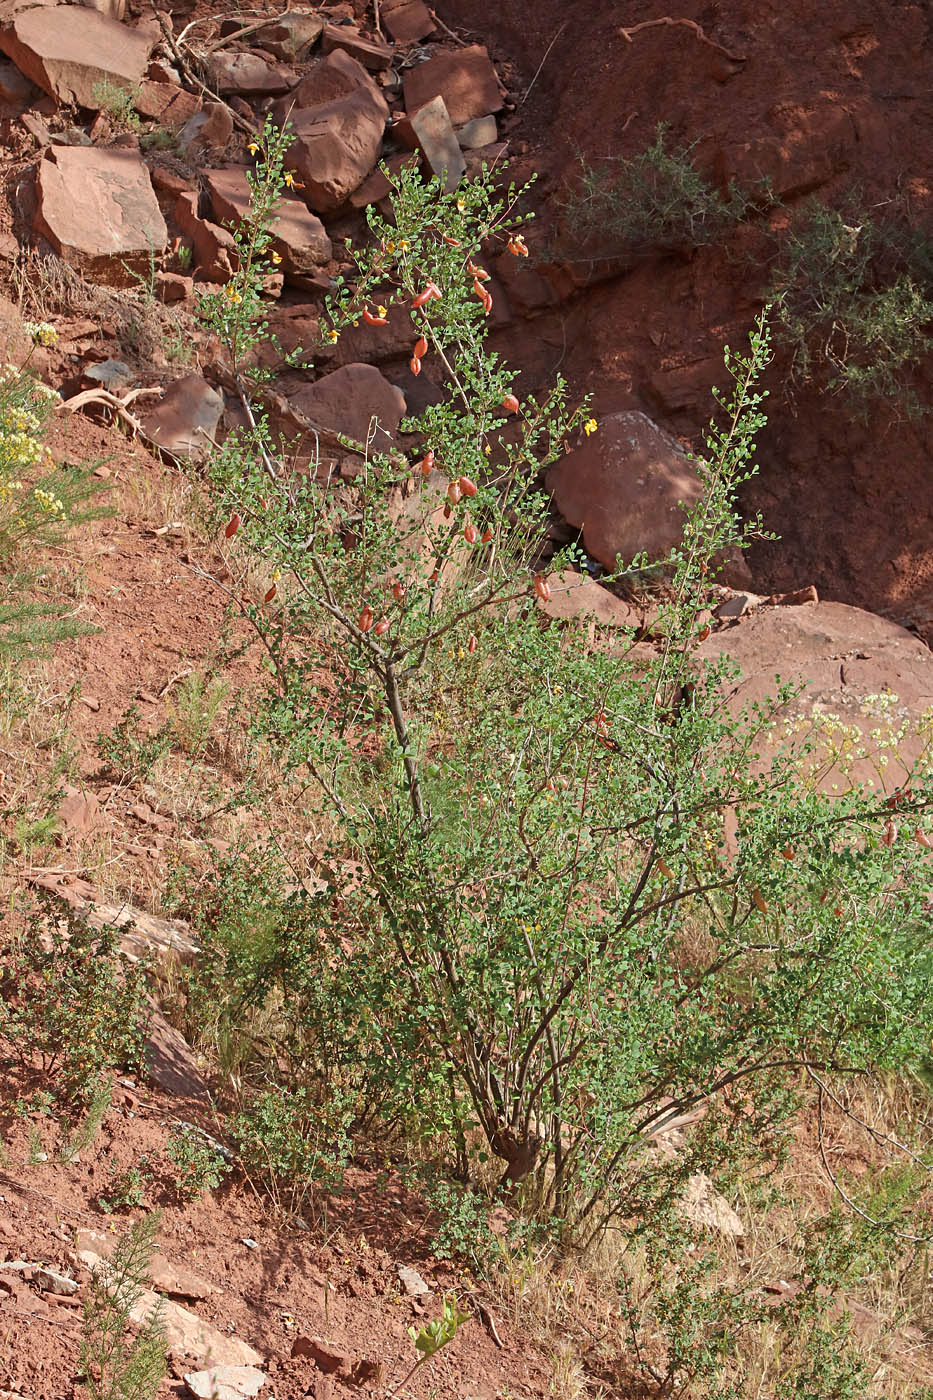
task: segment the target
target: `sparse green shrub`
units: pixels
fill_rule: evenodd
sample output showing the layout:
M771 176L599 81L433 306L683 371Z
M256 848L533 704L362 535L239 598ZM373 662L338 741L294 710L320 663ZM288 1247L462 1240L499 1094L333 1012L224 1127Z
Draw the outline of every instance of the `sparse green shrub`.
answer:
M166 1154L175 1167L175 1185L178 1196L184 1201L197 1200L205 1190L212 1191L218 1187L231 1168L223 1156L201 1133L194 1129L185 1128L169 1137L166 1144Z
M64 1162L72 1162L93 1143L112 1104L113 1079L104 1078L99 1081L90 1097L83 1115L73 1130L62 1144L61 1157Z
M149 732L143 729L138 705L134 703L125 712L110 734L98 734L95 743L97 752L105 767L105 771L113 778L127 785L146 780L160 759L170 751L172 740L172 724L168 720L156 730Z
M466 1188L442 1178L436 1178L421 1187L423 1199L438 1214L439 1220L431 1225L429 1250L437 1259L457 1259L468 1262L481 1277L492 1273L503 1258L500 1242L488 1224L489 1201Z
M92 1102L111 1068L140 1070L147 1017L145 963L126 959L118 950L118 929L109 925L100 930L91 927L85 916L50 896L16 922L10 913L3 921L0 951L0 1038L7 1052L26 1067L39 1066L65 1098L80 1105Z
M168 705L169 718L178 744L192 756L197 757L205 750L218 715L229 701L230 683L216 677L211 677L200 671L195 671L178 685Z
M147 1155L143 1154L137 1162L120 1171L111 1166L109 1183L105 1191L98 1196L97 1201L99 1208L107 1214L144 1207L146 1203L146 1192L152 1180L152 1176Z
M133 1336L130 1315L148 1285L148 1270L159 1219L156 1211L135 1223L118 1242L109 1260L93 1269L83 1310L80 1361L83 1386L91 1400L154 1400L166 1371L166 1346L160 1304L152 1310Z
M349 1114L336 1095L322 1103L310 1089L294 1089L284 1086L256 1093L226 1125L239 1164L249 1180L268 1194L280 1210L297 1213L314 1192L339 1187L350 1151Z
M768 294L775 308L776 332L790 347L794 375L803 381L814 380L833 392L845 392L860 413L868 413L873 402L881 400L910 417L924 410L910 377L929 350L933 310L933 266L929 246L895 226L854 213L844 214L819 202L812 202L792 221L782 239L776 271Z
M677 1185L647 1162L647 1135L702 1104L708 1115L685 1157L714 1171L777 1155L808 1083L802 1068L830 1074L898 1067L926 1053L933 1007L927 900L913 830L928 828L933 782L926 758L916 766L892 837L891 810L867 789L832 798L803 784L791 749L764 744L789 694L733 717L722 704L735 668L700 661L695 650L717 558L761 528L738 517L735 493L752 472L753 437L764 421L756 381L770 354L764 327L753 330L748 353L725 352L731 381L696 463L705 496L685 517L683 544L665 560L670 589L658 628L667 641L656 655L569 644L564 630L546 625L534 604L551 591L540 564L548 507L537 481L587 413L568 409L562 383L541 399L518 400L509 368L485 349L487 294L471 268L496 241L515 247L515 192L477 181L451 195L405 171L395 179L394 221L370 214L370 243L354 250L358 278L330 302L331 340L370 307L391 306L410 317L414 362L433 362L452 384L451 399L424 412L422 462L364 452L352 491L340 496L316 478L282 471L265 428L229 441L210 463L218 511L280 582L265 603L244 609L266 647L271 683L254 725L334 834L320 860L326 886L313 897L301 886L269 913L267 970L302 957L307 1070L324 1043L335 1084L352 1077L381 1117L452 1153L471 1143L502 1162L502 1185L544 1218L559 1215L576 1235L599 1234L614 1217L651 1216ZM212 323L229 344L261 333L261 310L248 328ZM287 951L284 931L300 919L306 938ZM555 571L581 563L572 548L553 561ZM385 505L405 501L404 527Z
M656 128L654 142L633 158L613 157L592 164L581 155L578 178L565 194L561 213L563 232L559 254L573 258L610 257L653 250L685 252L721 239L735 223L746 217L752 206L752 196L731 183L725 197L698 172L692 160L693 146L670 147L665 123ZM753 194L758 203L769 200L765 185Z
M93 85L91 93L92 100L97 109L106 115L118 130L123 129L139 133L142 128L135 106L139 93L139 87L127 87L104 78Z

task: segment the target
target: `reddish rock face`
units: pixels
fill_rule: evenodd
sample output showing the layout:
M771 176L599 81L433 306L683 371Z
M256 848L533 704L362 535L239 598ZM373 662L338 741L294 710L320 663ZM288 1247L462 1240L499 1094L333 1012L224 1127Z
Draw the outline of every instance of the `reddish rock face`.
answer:
M273 226L274 239L272 245L282 259L283 268L286 272L311 273L330 260L332 252L331 243L321 222L302 201L294 197L284 197L278 205ZM215 216L222 224L235 224L247 216L250 208L251 192L243 167L232 167L222 170L211 170L204 172Z
M38 202L35 228L47 238L63 259L95 279L115 285L132 285L131 269L139 270L148 265L151 256L159 254L167 242L167 230L145 165L137 151L123 148L63 147L57 147L40 163L37 178Z
M96 85L105 82L129 90L142 82L153 40L147 33L124 26L96 10L74 5L48 5L26 10L16 15L10 28L0 32L0 47L26 76L62 103L94 108L98 105L94 91Z
M476 45L461 49L442 52L432 59L406 70L404 78L405 109L411 114L437 96L443 96L452 122L459 125L500 110L503 102L496 74L485 47Z
M294 113L292 120L295 139L287 154L287 163L300 179L304 198L310 208L321 213L333 212L359 187L375 166L379 157L388 111L386 103L377 92L360 89L326 105Z
M692 504L702 495L696 470L678 444L641 412L621 412L601 419L597 432L555 464L547 474L547 485L561 514L571 525L582 529L587 552L610 570L615 567L618 555L626 563L644 550L652 558L661 558L681 540L685 515L680 503Z
M373 366L357 363L345 366L302 388L290 398L289 402L314 424L336 431L359 443L371 442L376 450L386 450L406 411L405 396Z

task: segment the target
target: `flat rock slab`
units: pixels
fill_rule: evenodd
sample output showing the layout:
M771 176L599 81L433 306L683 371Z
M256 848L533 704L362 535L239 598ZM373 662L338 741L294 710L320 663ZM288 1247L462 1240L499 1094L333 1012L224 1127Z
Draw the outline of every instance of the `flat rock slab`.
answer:
M496 73L484 46L474 45L460 49L444 51L427 61L406 69L404 77L404 94L406 110L410 115L438 95L444 98L452 122L457 126L502 109L503 101Z
M371 442L375 450L386 450L406 411L405 396L373 366L361 363L354 363L343 367L304 387L290 397L289 403L301 412L311 423L337 432L358 443Z
M660 559L680 542L686 516L681 504L693 505L703 492L695 468L677 443L644 414L634 411L609 414L600 421L597 432L550 468L545 479L559 512L570 525L582 529L586 551L607 569L614 570L618 556L625 564L644 550L652 560Z
M546 601L538 601L538 608L546 616L558 622L592 621L603 626L637 628L642 624L642 613L588 576L570 571L548 575L550 598Z
M331 259L332 245L322 223L299 198L286 196L278 204L271 227L274 249L279 253L285 272L311 273ZM204 171L204 176L210 195L215 216L221 224L236 225L248 215L251 202L251 190L243 167L231 167L226 169Z
M211 449L211 440L215 437L224 406L222 396L200 376L193 374L176 380L168 386L162 399L143 419L144 432L162 449L174 456L188 460L200 460Z
M144 1050L147 1077L165 1092L177 1098L209 1101L210 1091L206 1080L197 1065L194 1054L182 1035L157 1010L151 1016Z
M194 1301L201 1300L216 1292L215 1286L184 1266L173 1263L157 1249L152 1254L147 1271L149 1281L155 1291L173 1297ZM109 1258L117 1242L117 1237L86 1228L77 1228L75 1236L75 1251L79 1259L90 1267L100 1260Z
M373 71L385 71L391 64L393 56L393 48L379 41L367 39L351 26L335 25L325 25L322 32L322 48L325 53L340 49L348 53L365 67Z
M156 1292L144 1290L143 1294L130 1313L130 1320L138 1325L142 1325L156 1306L162 1301L162 1320L165 1331L167 1352L174 1360L189 1357L202 1366L239 1366L258 1367L262 1360L258 1352L239 1338L225 1334L175 1302L163 1301Z
M167 229L145 164L137 151L121 148L72 147L58 146L39 165L37 179L38 204L35 222L37 230L46 237L62 258L92 279L119 286L134 285L133 271L144 271L167 243Z
M296 83L297 75L291 68L268 62L257 54L246 52L222 52L210 57L208 69L215 91L222 95L251 96L278 96L290 90Z
M424 0L383 0L381 7L381 22L395 43L401 45L408 45L415 43L433 33L436 28L436 24Z
M443 97L438 96L412 114L408 119L414 139L435 175L444 178L446 191L451 192L456 188L466 171L466 163Z
M257 1395L266 1383L266 1377L263 1372L252 1366L223 1365L184 1375L185 1382L190 1392L200 1400L246 1400Z
M17 14L9 28L0 33L0 47L26 77L61 102L94 109L99 106L94 90L98 84L107 83L130 91L142 82L153 41L151 34L123 25L96 10L76 5L41 5Z

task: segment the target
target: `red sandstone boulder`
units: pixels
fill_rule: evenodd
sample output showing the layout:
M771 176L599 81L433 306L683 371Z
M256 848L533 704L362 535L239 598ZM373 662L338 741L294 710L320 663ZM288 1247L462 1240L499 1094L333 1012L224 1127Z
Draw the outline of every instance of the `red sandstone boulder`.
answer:
M361 89L381 98L380 90L360 63L342 50L335 50L325 58L318 60L310 65L301 80L285 98L275 104L272 109L273 120L280 126L301 110L324 106Z
M351 26L335 25L324 25L322 36L322 48L325 53L342 50L348 53L366 68L375 71L385 71L391 64L393 53L392 47L378 41L367 39Z
M16 14L10 27L0 32L0 48L17 66L24 75L61 102L91 108L98 106L95 90L103 82L129 91L142 82L153 41L150 35L123 25L96 10L79 5L40 5Z
M295 138L287 153L286 163L300 178L304 198L311 209L324 214L335 210L361 185L378 162L389 108L379 93L361 88L325 105L293 113L292 126Z
M136 149L56 146L40 163L37 176L38 205L35 224L63 259L92 278L116 285L133 285L131 270L142 271L165 247L168 232L145 164Z
M615 569L618 556L625 564L643 551L652 559L659 559L680 542L685 515L680 503L693 504L702 494L696 470L678 444L641 412L621 412L602 418L597 432L550 468L546 483L563 518L582 531L586 550L607 569Z
M287 273L311 273L331 259L332 245L321 222L302 201L294 197L285 197L279 203L272 228L274 235L273 247L282 259L283 270ZM251 191L243 167L231 167L226 169L205 171L204 175L216 219L221 223L234 225L247 216L250 207Z

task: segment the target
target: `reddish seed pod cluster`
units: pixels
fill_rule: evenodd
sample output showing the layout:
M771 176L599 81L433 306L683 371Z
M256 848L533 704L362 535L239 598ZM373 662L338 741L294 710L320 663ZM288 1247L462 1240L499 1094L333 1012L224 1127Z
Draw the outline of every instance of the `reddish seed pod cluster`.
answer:
M547 602L551 596L550 587L546 579L541 575L535 575L533 582L534 592L540 601Z
M393 582L392 589L393 596L396 602L402 603L406 595L407 588L404 582L397 580Z
M454 481L449 484L447 492L447 500L451 506L456 506L462 497L462 493L459 481Z
M467 649L470 654L475 653L477 646L477 639L475 635L471 635L469 640Z
M224 532L225 538L229 539L235 536L241 525L241 519L238 513L234 512L226 526Z
M361 612L358 621L358 627L361 632L367 632L372 628L374 620L374 611L369 605L365 605Z
M435 453L433 449L428 449L421 461L418 465L422 475L426 477L430 474L434 467L435 461Z
M883 844L887 847L891 847L895 843L897 836L897 829L896 825L892 820L888 820L885 825L884 831L881 838Z
M384 326L388 324L387 318L383 316L378 316L371 313L368 309L364 309L362 313L362 317L368 324L376 326Z
M276 595L277 589L276 585L274 582L264 595L264 603L268 603L272 602Z
M514 394L507 394L502 401L502 407L509 413L518 414L520 406L519 401Z
M464 537L467 543L471 546L477 542L479 535L477 528L472 521L468 521L464 528Z
M375 626L373 630L375 636L381 637L389 630L390 622L388 618L382 618Z
M442 294L434 282L429 282L424 289L412 299L412 306L417 309L422 307L432 300L438 300L442 299Z
M520 234L513 234L510 238L507 245L508 251L515 256L522 256L527 258L529 255L529 251L525 242L524 237Z
M484 543L489 543L493 537L493 533L491 528L487 527L484 531L481 537L481 541Z
M473 498L477 493L477 486L471 479L465 476L461 476L458 483L463 496L469 498Z

